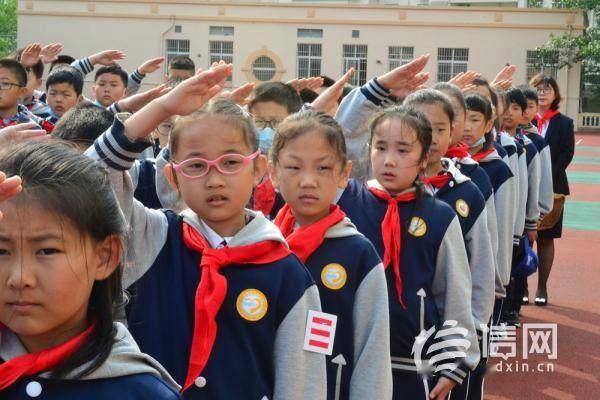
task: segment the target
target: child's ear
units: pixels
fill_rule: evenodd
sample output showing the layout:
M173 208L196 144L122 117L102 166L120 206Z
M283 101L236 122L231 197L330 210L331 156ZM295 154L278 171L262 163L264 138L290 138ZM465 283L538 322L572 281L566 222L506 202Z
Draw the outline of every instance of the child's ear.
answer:
M267 158L266 156L261 154L255 159L254 164L254 186L256 186L261 182L267 171Z
M19 97L20 99L24 99L27 94L27 88L25 87L20 87L18 93L19 93Z
M486 122L488 123L486 123L484 132L491 132L494 122L493 118Z
M164 167L163 171L164 175L172 189L177 192L179 192L178 182L177 179L175 171L172 164L171 163L167 163Z
M123 97L127 97L128 95L128 90L129 89L125 88L124 95Z
M275 167L272 163L273 162L268 162L267 168L267 172L272 184L274 188L278 188L279 186L279 180L276 172Z
M340 189L344 189L347 187L350 176L352 169L352 161L348 160L346 164L343 168L341 172L341 177L339 181L338 182L338 188Z
M101 242L97 244L96 250L98 258L98 262L95 268L94 274L95 280L103 280L108 278L116 269L120 264L122 252L122 242L117 235L110 235Z
M79 95L78 97L77 104L81 103L82 102L84 98L83 95Z

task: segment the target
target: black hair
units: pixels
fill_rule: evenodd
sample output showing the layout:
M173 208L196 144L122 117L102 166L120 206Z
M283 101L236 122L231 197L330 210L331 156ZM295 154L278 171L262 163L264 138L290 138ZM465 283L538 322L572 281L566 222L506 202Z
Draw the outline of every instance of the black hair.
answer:
M252 96L252 100L250 101L249 108L251 111L255 104L263 102L273 102L280 105L285 106L289 114L297 112L302 108L302 101L296 90L290 85L280 82L267 82L259 85L254 89Z
M183 70L187 70L192 72L192 74L195 73L196 68L194 62L190 57L181 55L182 56L177 56L171 59L168 66L168 70L174 69Z
M57 65L59 66L65 64L69 65L73 63L75 60L72 56L62 54L57 56L57 59L53 61L50 65L49 71L52 71Z
M84 79L83 75L80 71L73 67L64 65L66 66L61 66L52 71L47 78L46 83L46 90L48 91L50 87L55 84L66 83L71 85L75 91L78 96L82 94L83 87L84 83Z
M119 237L125 232L125 222L110 184L108 174L101 165L59 141L36 142L27 141L8 147L0 151L0 169L8 176L21 176L23 192L19 194L19 203L35 204L69 222L81 232L81 236L99 243L114 235ZM87 375L99 368L109 355L115 340L114 311L115 302L121 297L121 270L118 266L114 273L104 280L95 281L90 295L87 313L88 321L96 321L94 330L89 338L78 351L74 353L52 370L52 377L61 378L86 365L73 379L78 379Z
M126 71L122 69L117 63L106 66L104 66L98 69L95 75L94 82L98 80L101 75L106 74L111 74L119 76L122 81L124 86L127 87L128 83L128 75Z
M95 139L108 129L112 125L114 118L113 114L103 107L99 107L88 101L84 101L72 108L59 119L52 132L52 136L67 141L83 146L88 147L92 145Z
M509 105L513 103L517 104L521 108L523 112L527 109L527 100L521 90L517 88L511 88L506 92L507 104Z
M466 106L466 110L471 111L478 112L482 114L486 123L490 121L493 117L492 104L488 98L479 93L474 93L466 96L465 100ZM494 139L490 132L485 132L485 142L483 146L483 150L487 150L491 146Z
M518 87L522 92L526 99L526 100L530 100L535 101L536 105L537 104L539 100L537 91L533 88L527 85L522 85Z
M446 82L439 82L433 86L433 89L439 91L456 100L461 107L464 112L466 110L465 99L463 94L459 87L453 84Z
M0 59L0 68L6 69L12 73L17 81L18 84L22 87L26 86L28 81L27 72L25 68L17 61L13 59L3 58L5 59Z
M334 81L331 77L324 75L319 76L323 79L323 84L322 86L327 88L333 86L331 85L335 84L335 79Z
M491 87L489 83L485 78L480 77L473 79L472 84L475 86L484 86L489 91L490 95L490 99L494 107L497 108L498 106L498 98L497 94Z
M348 160L345 140L342 129L333 117L321 112L311 109L307 109L289 116L278 126L277 133L274 138L272 146L269 153L269 159L273 165L279 164L279 154L286 144L295 139L311 131L316 131L323 135L326 140L334 151L335 155L341 163L343 169Z
M187 124L195 122L203 118L215 118L220 120L241 132L245 143L250 147L253 152L257 150L259 143L256 128L251 116L240 106L226 99L217 97L211 101L199 110L187 116L177 118L169 136L169 147L171 155L176 154L178 147L179 138L182 130Z
M530 79L529 85L536 88L539 86L548 87L552 87L555 95L555 98L550 107L551 110L558 110L559 106L562 99L559 87L556 79L549 75L539 74Z
M303 103L312 103L318 96L318 94L314 91L310 89L305 88L300 91L300 96Z
M451 125L454 121L455 115L452 103L448 96L442 92L432 89L423 89L408 95L402 104L408 107L413 107L421 105L437 105L441 106L443 111L449 119Z

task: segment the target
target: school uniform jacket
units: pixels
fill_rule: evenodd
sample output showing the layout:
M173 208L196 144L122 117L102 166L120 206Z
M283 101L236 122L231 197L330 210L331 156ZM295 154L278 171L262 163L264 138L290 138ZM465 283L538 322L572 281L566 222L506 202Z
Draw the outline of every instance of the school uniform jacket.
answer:
M522 147L511 135L503 130L500 135L500 142L502 146L506 151L508 156L507 163L515 179L514 182L515 187L514 192L514 202L512 206L516 208L515 218L513 222L513 245L518 245L524 231L525 222L526 206L527 180L526 161L523 157L523 151Z
M494 302L495 264L493 250L487 220L487 212L484 198L475 184L458 170L450 159L442 157L441 161L445 171L452 175L449 181L442 187L438 189L431 185L427 185L436 198L448 204L455 212L459 220L468 258L472 284L472 291L471 304L475 328L481 330L481 325L486 326L492 314Z
M386 400L392 398L392 381L390 356L388 295L386 278L381 260L371 242L358 232L349 219L345 218L327 231L324 242L307 258L305 265L315 280L318 288L323 312L338 315L332 356L327 356L328 399L335 400L335 392L338 369L341 369L340 399L360 400L369 398ZM341 355L346 365L339 365Z
M539 154L540 164L539 204L540 217L547 215L552 210L554 197L553 194L552 167L550 149L545 139L539 135L535 126L531 125L527 130L526 128L526 135L534 144Z
M64 378L58 379L51 378L47 371L38 375L24 377L5 390L0 390L0 398L4 400L21 400L34 398L38 400L75 399L98 400L114 399L125 400L144 400L148 399L165 400L175 400L180 398L178 385L158 362L146 354L142 353L128 331L123 324L115 322L116 336L109 357L98 368L90 374L78 379L74 377L85 368L88 364L78 368ZM0 333L0 363L28 353L16 336L11 332L4 330Z
M566 171L573 158L575 145L574 128L573 120L564 114L559 113L549 121L544 137L550 149L552 169L552 174L554 193L566 195L570 194L569 186Z
M494 192L494 199L496 210L498 237L498 253L497 257L498 273L496 280L496 298L505 297L505 288L509 285L512 260L512 248L515 216L516 210L514 206L515 191L514 177L509 167L507 166L495 150L481 160L479 164L489 176Z
M525 230L537 230L537 225L540 218L539 199L539 193L541 177L540 166L540 161L539 154L535 145L528 137L520 133L517 137L518 142L523 146L526 163L527 177L528 186L527 189L526 211L525 224Z
M257 265L230 265L219 272L227 278L227 294L216 318L218 333L199 384L191 386L183 395L188 399L235 399L240 398L263 399L324 399L326 388L325 360L323 355L303 350L308 310L321 311L318 291L309 273L295 255L291 254L277 262ZM206 238L209 234L205 226L191 210L186 210L179 215L167 210L147 209L134 199L130 177L126 172L148 142L142 141L131 142L125 135L123 125L117 117L113 127L99 137L86 153L92 158L104 161L111 171L111 182L129 226L126 238L124 285L133 294L128 306L128 326L141 349L159 360L181 385L187 374L194 322L195 294L201 278L200 265L201 254L187 248L182 239L182 225L184 221ZM278 229L261 214L246 209L248 224L227 242L228 246L243 246L267 240L285 241ZM260 307L250 315L245 305L260 298Z
M465 247L458 218L450 206L426 194L419 202L399 202L400 223L402 228L400 266L403 285L402 295L406 310L401 306L397 292L394 272L391 266L386 269L390 316L390 342L392 369L397 372L417 372L412 350L416 337L423 331L436 326L439 330L445 321L457 321L457 325L466 329L465 339L470 343L463 361L457 368L441 370L441 374L460 383L466 376L469 369L474 369L479 360L479 350L471 310L471 279ZM374 245L379 255L385 255L381 227L388 203L374 196L366 186L352 179L337 202L357 227ZM422 306L424 310L422 327L420 312ZM428 359L425 349L422 353L424 359ZM382 188L375 181L369 183Z

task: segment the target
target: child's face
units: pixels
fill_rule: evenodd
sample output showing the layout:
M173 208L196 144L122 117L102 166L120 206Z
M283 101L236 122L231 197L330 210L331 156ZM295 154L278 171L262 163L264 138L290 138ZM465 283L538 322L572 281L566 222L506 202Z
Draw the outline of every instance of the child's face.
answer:
M25 99L29 99L33 96L33 92L38 89L41 85L42 83L42 79L38 79L32 70L27 73L28 82L27 80L26 92L24 96Z
M464 131L465 121L465 111L463 107L454 97L450 97L455 115L455 120L452 126L451 135L451 141L450 145L455 145L462 141Z
M526 108L524 115L526 125L527 124L531 122L535 117L538 111L538 105L536 101L528 99L527 102L527 110Z
M189 70L179 69L169 69L166 77L166 81L177 80L184 80L189 78L193 76L194 72Z
M510 103L508 108L504 114L503 119L503 125L506 130L514 130L518 125L522 123L523 119L523 111L521 107L516 103Z
M158 127L154 131L154 137L158 138L161 149L167 146L169 141L169 136L173 128L174 122L174 118L172 117L167 119L160 123Z
M266 102L260 102L253 104L253 105L250 111L253 116L256 125L260 130L270 125L273 129L276 129L278 124L286 118L289 114L286 106L270 101Z
M0 205L4 217L0 226L0 321L16 334L31 352L46 347L43 343L54 344L68 339L79 333L86 325L89 298L95 281L105 279L113 273L118 264L121 250L118 239L112 237L99 244L80 232L73 223L46 210L35 203L21 196Z
M266 172L266 156L260 155L238 172L230 175L222 174L214 168L210 169L207 174L199 178L188 178L173 169L172 163L165 166L165 175L174 189L179 191L185 203L206 223L218 233L227 232L232 236L236 233L235 227L241 228L243 224L245 206L249 200L254 186L258 184ZM179 133L177 148L173 149L172 160L179 163L185 160L198 157L213 161L224 154L240 154L246 156L251 155L254 151L244 140L243 133L221 119L213 118L203 118L186 124Z
M0 89L0 110L5 109L10 109L15 107L20 103L21 99L25 97L26 89L23 87L21 87L16 76L9 70L5 68L0 68L0 83L8 85L8 89Z
M490 131L493 125L493 121L486 121L483 113L477 111L467 110L465 124L464 129L463 142L468 145L471 146L479 140L485 135L485 133Z
M441 105L437 104L429 104L425 105L419 105L414 108L422 112L427 116L432 128L432 140L429 151L428 158L428 164L433 165L438 164L447 151L451 141L451 136L452 124L448 116L444 111Z
M270 176L274 186L278 188L285 201L291 208L296 221L302 226L316 222L329 214L329 208L335 198L338 189L344 189L347 185L351 168L351 164L342 165L341 161L337 155L335 150L321 133L317 131L310 131L286 143L279 153L277 165L269 165Z
M119 76L111 73L106 73L99 76L92 88L93 93L95 98L102 106L107 107L123 98L127 95L127 88Z
M373 135L371 146L371 161L374 177L391 195L395 195L411 187L418 175L427 166L427 158L421 159L423 148L422 144L418 141L416 132L397 119L393 118L386 120L379 125Z
M72 85L68 83L57 83L49 86L47 95L48 103L52 110L58 117L62 117L65 113L81 101L82 97L78 95Z

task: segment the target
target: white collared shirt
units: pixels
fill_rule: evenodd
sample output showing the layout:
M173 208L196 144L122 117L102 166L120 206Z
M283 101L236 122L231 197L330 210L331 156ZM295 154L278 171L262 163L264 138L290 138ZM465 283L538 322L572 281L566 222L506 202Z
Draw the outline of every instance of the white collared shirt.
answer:
M222 237L213 230L205 223L200 218L198 220L204 230L206 234L205 238L209 243L211 247L215 249L219 249L224 247L230 242L233 237Z

